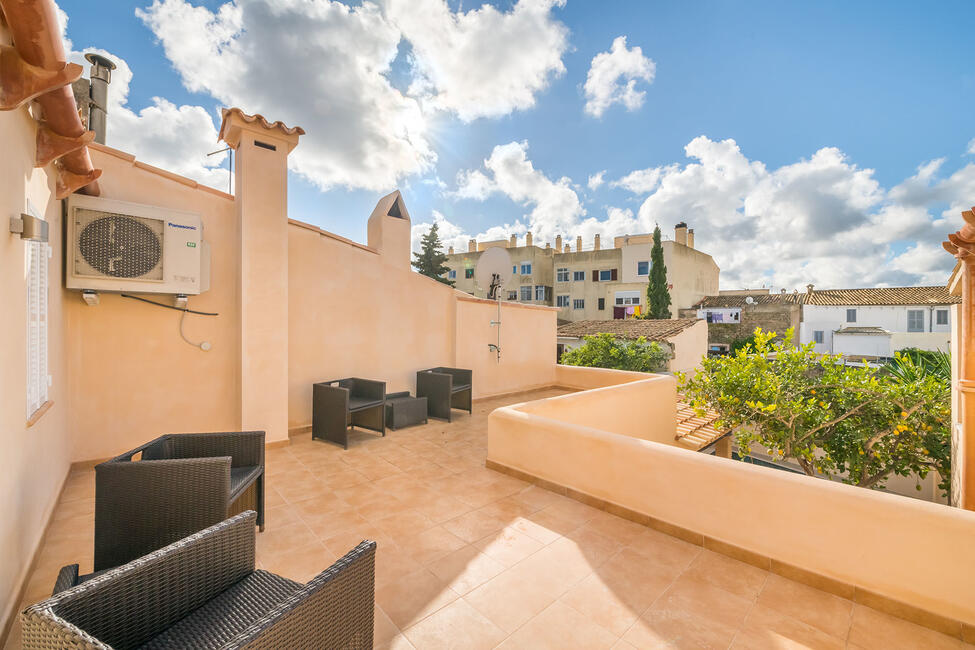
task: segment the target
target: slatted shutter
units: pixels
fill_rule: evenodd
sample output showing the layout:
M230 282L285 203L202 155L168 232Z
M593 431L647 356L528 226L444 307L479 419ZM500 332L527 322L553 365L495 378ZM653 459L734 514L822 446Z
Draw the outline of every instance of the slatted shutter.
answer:
M27 305L28 322L27 343L27 415L28 419L48 401L49 376L48 371L48 273L50 250L48 244L41 242L28 242L26 251L28 268Z
M592 273L592 281L594 282L598 282L599 280L599 271L597 270L593 270Z
M618 279L618 269L615 268L611 270L611 280L613 281L617 281Z

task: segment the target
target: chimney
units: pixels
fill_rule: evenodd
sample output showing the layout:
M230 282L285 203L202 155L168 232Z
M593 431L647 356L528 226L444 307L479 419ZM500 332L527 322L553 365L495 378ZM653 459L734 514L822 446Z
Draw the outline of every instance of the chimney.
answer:
M571 252L571 248L569 244L565 244L564 249L564 253L569 253Z
M582 238L581 236L577 236L576 241L576 251L581 253L582 249Z
M694 230L690 228L687 232L687 246L690 248L694 248Z
M454 254L454 250L453 246L450 246L448 249L448 255L452 255Z
M95 142L105 145L106 129L107 101L107 88L111 80L111 71L117 67L111 60L94 53L87 53L84 58L91 63L90 74L90 92L91 102L89 107L88 128L95 132Z
M812 283L806 285L806 294L807 296L811 296L813 294L814 286Z
M555 250L558 252L562 252L563 248L562 241L562 236L558 234L555 240Z
M468 251L471 252L476 252L477 247L477 243L475 239L470 239L469 242L468 247Z
M525 242L526 247L531 247L533 244L533 237L531 232L527 232Z
M546 250L550 250L551 248L551 244L550 242L546 242L545 248Z
M595 252L600 250L600 235L595 233L594 238L594 248Z
M683 221L676 224L675 229L675 240L678 244L687 245L687 224Z
M516 234L511 234L510 236L508 248L513 248L517 247L517 238Z

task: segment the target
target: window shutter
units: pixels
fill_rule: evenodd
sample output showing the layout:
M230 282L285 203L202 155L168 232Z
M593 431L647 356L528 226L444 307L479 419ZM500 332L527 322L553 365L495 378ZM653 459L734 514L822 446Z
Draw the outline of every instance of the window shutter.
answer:
M27 246L28 265L27 308L28 312L27 353L27 417L30 418L48 399L48 389L50 382L48 374L48 334L47 330L48 304L48 260L50 248L47 244L40 242L30 242Z
M598 282L599 280L599 271L597 270L593 270L592 273L592 281L594 282Z
M617 281L618 279L618 270L615 268L611 270L611 280L613 281Z

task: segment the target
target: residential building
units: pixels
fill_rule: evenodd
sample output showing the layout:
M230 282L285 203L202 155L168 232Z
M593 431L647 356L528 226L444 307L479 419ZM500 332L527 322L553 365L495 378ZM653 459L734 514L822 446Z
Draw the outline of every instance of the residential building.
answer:
M455 281L457 288L482 298L487 292L473 281L474 270L481 253L489 247L505 246L511 255L513 270L502 291L502 299L555 306L559 309L559 320L567 321L623 319L646 312L646 290L649 278L652 236L648 234L616 237L611 248L602 248L599 234L594 237L591 247L585 247L581 237L576 237L575 248L557 235L554 245L546 244L544 248L533 245L532 233L528 233L521 247L513 234L509 240L485 242L469 241L467 252L455 252L451 248L447 254L448 278ZM711 256L694 248L694 232L682 222L675 227L674 239L662 241L668 284L672 299L671 316L676 319L680 308L689 307L702 297L718 291L719 269Z
M565 323L559 326L557 352L560 359L563 352L576 348L583 344L585 336L607 333L617 338L632 341L642 337L648 341L658 343L670 356L666 369L670 372L689 371L697 367L706 354L708 330L705 322L696 318L682 318L680 319L619 319L608 321L593 320Z
M890 358L897 351L907 348L948 351L952 325L952 313L951 306L960 302L960 297L951 295L944 286L816 290L813 285L808 285L807 291L799 296L802 304L802 321L800 329L800 344L813 343L815 351L871 360Z
M766 289L761 291L733 292L722 292L718 295L706 296L691 308L680 310L681 317L697 317L707 322L709 352L719 354L728 352L734 341L749 338L757 328L778 333L783 338L789 329L793 329L792 343L799 344L802 309L796 294L777 293L772 294Z

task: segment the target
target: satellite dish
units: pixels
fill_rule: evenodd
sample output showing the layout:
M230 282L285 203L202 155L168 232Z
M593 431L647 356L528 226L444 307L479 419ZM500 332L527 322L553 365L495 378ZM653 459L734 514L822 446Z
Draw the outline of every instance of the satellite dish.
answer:
M755 301L753 297L752 296L748 296L745 300L746 304L751 305L755 303Z
M511 273L511 259L506 249L498 247L492 247L482 253L475 268L474 278L476 285L486 292L489 299L498 299L500 287L504 285Z

